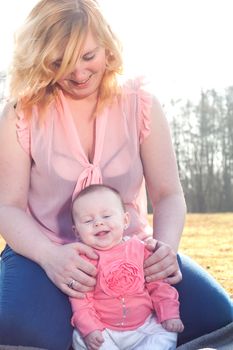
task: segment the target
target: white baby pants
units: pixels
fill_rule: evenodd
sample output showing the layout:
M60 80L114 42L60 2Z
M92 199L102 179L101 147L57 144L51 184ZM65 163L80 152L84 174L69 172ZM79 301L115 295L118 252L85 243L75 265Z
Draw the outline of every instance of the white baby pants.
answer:
M102 332L104 338L104 342L99 350L166 350L172 350L176 349L177 337L177 333L171 332L166 331L160 324L155 322L154 316L150 316L143 325L138 328L134 330L128 331L118 331L106 329ZM73 348L76 350L87 349L82 337L76 329L73 334Z

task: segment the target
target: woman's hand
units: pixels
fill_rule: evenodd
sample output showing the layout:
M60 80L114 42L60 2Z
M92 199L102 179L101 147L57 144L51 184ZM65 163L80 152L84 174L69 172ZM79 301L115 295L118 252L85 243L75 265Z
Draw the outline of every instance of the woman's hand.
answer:
M146 246L149 250L154 252L150 257L145 260L144 267L144 274L147 282L149 282L162 279L166 282L170 284L175 284L181 281L182 275L177 261L177 257L175 253L170 246L162 242L151 239L151 240L146 242Z
M97 254L89 247L81 243L69 243L71 244L59 245L52 244L43 257L43 261L41 263L42 268L43 268L48 276L55 285L66 294L71 297L82 298L84 297L86 292L92 290L96 282L95 276L97 272L95 266L80 256L80 254L85 255L89 258L94 259L98 259Z

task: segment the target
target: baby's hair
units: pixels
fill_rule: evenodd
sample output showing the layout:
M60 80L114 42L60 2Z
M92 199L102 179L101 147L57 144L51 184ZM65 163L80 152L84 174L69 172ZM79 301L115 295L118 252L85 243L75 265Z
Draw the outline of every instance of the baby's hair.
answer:
M102 192L106 191L110 191L118 198L124 212L125 212L125 206L119 192L114 188L111 187L111 186L100 184L91 184L80 191L74 198L72 202L71 208L72 220L74 224L73 211L74 203L80 198L90 193L98 192L98 191Z

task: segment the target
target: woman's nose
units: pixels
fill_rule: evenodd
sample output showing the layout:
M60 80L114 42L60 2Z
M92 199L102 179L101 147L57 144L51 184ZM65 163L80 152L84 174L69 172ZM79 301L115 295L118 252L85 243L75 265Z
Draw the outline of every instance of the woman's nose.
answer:
M77 64L74 70L71 74L72 79L74 79L78 81L78 82L82 82L86 80L87 78L88 80L89 74L89 73L87 69L85 69L85 67L82 63L78 63L80 64Z

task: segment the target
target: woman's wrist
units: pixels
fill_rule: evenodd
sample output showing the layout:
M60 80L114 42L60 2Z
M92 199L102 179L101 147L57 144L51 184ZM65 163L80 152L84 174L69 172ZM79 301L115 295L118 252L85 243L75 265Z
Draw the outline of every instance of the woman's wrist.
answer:
M43 268L45 267L53 254L53 252L56 248L57 244L47 239L43 240L40 244L38 244L36 249L35 250L35 260L33 260Z

